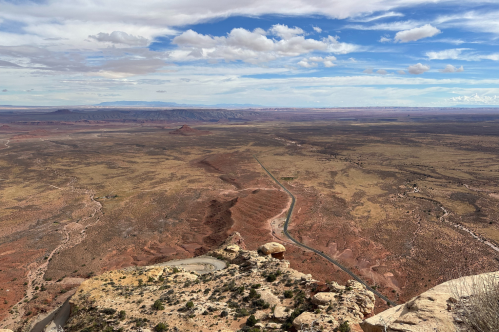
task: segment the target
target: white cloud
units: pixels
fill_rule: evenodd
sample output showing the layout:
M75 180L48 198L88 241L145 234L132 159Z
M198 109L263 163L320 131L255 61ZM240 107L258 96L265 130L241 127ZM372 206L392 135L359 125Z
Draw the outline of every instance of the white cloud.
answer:
M397 73L401 75L406 75L406 72L402 70L398 70Z
M393 17L404 17L404 14L396 12L391 11L380 15L375 16L371 16L363 18L358 18L352 19L353 21L360 22L369 22L377 20L384 18Z
M297 56L318 51L339 54L345 54L355 51L360 48L356 45L338 42L336 37L329 36L320 40L306 38L298 34L304 31L298 28L289 28L284 25L275 25L268 31L274 34L281 36L280 40L273 39L266 36L255 30L252 32L242 28L233 29L228 35L219 37L200 34L192 30L186 31L173 39L172 43L177 45L180 49L170 52L170 57L176 61L182 61L196 59L216 59L228 61L235 61L239 60L251 63L258 63L271 61L281 57Z
M449 59L456 60L473 61L490 60L495 61L499 61L499 53L487 54L480 54L476 52L467 52L463 54L463 51L470 51L473 49L465 48L460 48L458 49L449 49L441 51L436 52L434 51L426 52L427 57L431 60L444 60Z
M307 59L304 59L299 62L298 61L298 65L300 65L302 67L306 68L310 68L317 67L317 63L313 62L308 62Z
M417 64L410 66L407 69L410 74L412 74L417 75L422 74L430 70L430 67L426 65L422 65L421 63L417 63Z
M450 44L459 45L465 43L467 43L461 39L441 38L443 39L436 39L432 40L432 42L441 43L446 43Z
M336 66L336 64L335 64L331 61L329 60L327 60L323 62L324 66L328 68Z
M450 65L446 65L446 67L444 69L438 70L442 73L447 73L462 72L464 71L464 67L462 66L458 68L454 67L455 66L448 64Z
M362 72L368 74L373 74L373 69L371 68L367 68Z
M332 61L336 61L336 57L333 56L329 56L324 58L315 56L316 57L310 57L307 59L303 59L297 64L305 68L309 68L316 67L318 62L319 63L323 63L324 67L328 68L336 66Z
M381 75L385 75L389 73L385 70L383 69L379 69L381 70L377 70L376 73Z
M7 89L3 89L2 92L8 92L8 90Z
M290 28L286 25L278 24L272 26L269 30L270 33L274 35L278 36L283 39L289 39L296 36L303 35L305 31L298 27Z
M424 25L424 26L398 32L395 36L395 41L403 42L403 43L412 41L416 41L425 38L432 37L442 32L438 29L429 24Z
M101 32L96 35L89 35L88 37L97 41L102 42L109 42L113 44L123 44L133 46L144 46L148 45L149 41L148 39L141 36L130 35L125 32L119 31L114 31L110 34Z
M392 39L384 36L382 36L379 40L379 42L384 43L392 41L390 40Z
M416 28L421 25L421 21L410 20L405 21L398 21L394 22L380 23L372 25L347 25L344 27L345 29L366 30L377 30L394 31L407 30L411 29Z
M492 96L483 95L481 96L476 93L476 94L468 96L463 96L453 97L449 99L450 101L459 103L464 104L474 104L495 105L499 105L499 96L496 95Z
M318 33L322 33L322 29L319 27L314 26L313 29L315 31Z
M426 52L427 57L431 60L458 59L463 50L469 50L465 48L461 48L459 49L449 49L441 51L436 52L434 51Z

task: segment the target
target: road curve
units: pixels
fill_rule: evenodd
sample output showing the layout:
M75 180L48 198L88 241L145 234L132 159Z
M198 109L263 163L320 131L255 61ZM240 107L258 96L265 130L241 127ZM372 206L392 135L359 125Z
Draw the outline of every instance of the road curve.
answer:
M348 274L354 279L364 285L365 287L390 305L395 306L396 304L380 293L371 287L359 277L350 270L344 266L321 251L317 250L306 245L298 241L291 236L288 231L288 227L294 207L296 200L293 194L278 181L265 167L258 159L256 156L253 156L255 159L265 171L274 181L277 184L291 197L292 201L286 219L284 226L284 232L285 236L289 238L292 242L299 246L307 249L319 255L335 265Z
M193 271L202 274L210 273L216 271L226 268L226 264L224 261L208 256L201 256L197 257L187 259L174 260L153 265L156 266L174 266L183 268L188 271Z

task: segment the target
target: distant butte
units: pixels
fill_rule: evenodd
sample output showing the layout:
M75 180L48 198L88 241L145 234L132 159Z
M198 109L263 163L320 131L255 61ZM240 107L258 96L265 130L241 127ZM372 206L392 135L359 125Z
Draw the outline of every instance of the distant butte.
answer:
M58 110L54 112L51 113L53 114L71 114L72 112L68 109L62 109Z
M192 128L187 125L184 125L178 129L174 130L175 131L170 132L170 134L188 136L196 136L207 135L211 133L208 131L203 131Z

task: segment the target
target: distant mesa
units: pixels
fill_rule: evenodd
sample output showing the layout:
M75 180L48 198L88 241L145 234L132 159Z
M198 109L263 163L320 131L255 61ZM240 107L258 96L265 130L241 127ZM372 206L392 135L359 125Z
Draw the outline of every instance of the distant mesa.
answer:
M175 131L170 132L170 134L188 136L196 136L207 135L211 133L212 132L199 130L189 127L188 125L184 125L178 129L174 130Z
M59 110L58 110L54 112L51 113L53 114L70 114L73 112L68 109L61 109Z
M0 125L0 130L10 130L13 128L7 125L2 125L1 127Z

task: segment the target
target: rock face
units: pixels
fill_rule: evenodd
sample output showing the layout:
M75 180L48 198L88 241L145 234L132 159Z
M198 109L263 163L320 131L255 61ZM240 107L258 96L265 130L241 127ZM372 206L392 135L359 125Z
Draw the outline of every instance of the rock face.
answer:
M237 331L243 328L250 314L254 315L261 330L285 331L293 326L298 330L311 327L325 331L332 331L346 320L351 324L360 323L373 305L374 295L351 280L346 286L321 284L310 276L291 269L288 261L275 259L269 254L263 256L257 252L240 249L237 233L220 248L207 254L226 260L228 264L226 269L203 275L170 266L136 267L107 272L84 282L71 299L72 313L64 329L67 332L79 332L88 328L94 331L114 330L135 331L139 326L142 331L154 331L159 323L166 323L171 331ZM314 294L319 287L330 291Z
M284 259L284 253L286 249L282 244L275 242L271 242L263 245L259 247L258 251L265 255L270 255L275 258L280 259Z
M459 294L464 298L469 296L470 285L475 284L481 279L493 276L499 280L499 272L495 272L474 276L465 277L453 280L440 284L405 303L384 311L366 320L360 324L364 332L396 332L394 331L413 332L436 331L443 332L452 332L460 330L459 306L457 304L460 300Z

